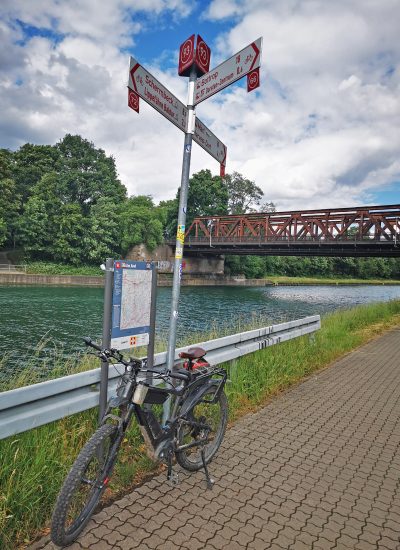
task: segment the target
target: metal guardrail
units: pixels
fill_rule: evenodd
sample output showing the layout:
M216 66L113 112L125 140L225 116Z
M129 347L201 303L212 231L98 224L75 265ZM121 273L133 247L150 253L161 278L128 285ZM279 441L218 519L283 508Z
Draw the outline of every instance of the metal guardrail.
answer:
M25 273L27 272L27 266L24 264L16 265L10 264L6 263L8 264L0 264L0 272L13 272L13 273L17 272L21 272L21 271Z
M88 371L0 393L0 439L26 431L73 414L87 410L98 405L99 401L100 369ZM212 366L237 359L245 355L270 346L304 335L312 333L320 328L320 316L316 315L301 319L269 326L183 347L176 350L175 355L175 361L179 358L178 354L195 345L203 347L207 352L207 359ZM108 391L110 396L114 395L119 377L125 367L117 364L110 367ZM163 368L166 364L166 352L155 354L154 367Z

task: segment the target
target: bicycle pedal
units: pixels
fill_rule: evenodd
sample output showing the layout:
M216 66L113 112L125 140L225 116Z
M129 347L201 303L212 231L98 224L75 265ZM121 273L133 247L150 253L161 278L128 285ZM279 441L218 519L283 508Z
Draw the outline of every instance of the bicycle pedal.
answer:
M177 474L178 473L172 472L171 473L168 480L172 486L176 486L179 485L179 475Z

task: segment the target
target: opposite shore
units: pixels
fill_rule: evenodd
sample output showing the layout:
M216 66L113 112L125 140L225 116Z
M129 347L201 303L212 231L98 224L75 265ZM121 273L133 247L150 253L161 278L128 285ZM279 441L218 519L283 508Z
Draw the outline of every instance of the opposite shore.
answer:
M238 276L205 276L183 275L182 282L182 286L249 286L260 287L265 286L328 285L400 285L400 280L382 279L364 279L346 278L296 277L274 276L256 279L248 279ZM72 286L79 286L102 287L104 283L103 276L33 274L14 272L0 272L0 285L27 285ZM163 287L167 287L172 286L172 275L159 274L158 279L158 286Z

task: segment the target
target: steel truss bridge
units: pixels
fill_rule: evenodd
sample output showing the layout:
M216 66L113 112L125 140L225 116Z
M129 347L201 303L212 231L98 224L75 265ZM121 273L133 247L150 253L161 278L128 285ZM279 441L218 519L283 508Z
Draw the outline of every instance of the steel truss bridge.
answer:
M400 204L380 206L365 206L352 208L256 213L237 215L199 217L194 220L186 232L185 253L191 255L218 255L229 254L301 256L400 257Z

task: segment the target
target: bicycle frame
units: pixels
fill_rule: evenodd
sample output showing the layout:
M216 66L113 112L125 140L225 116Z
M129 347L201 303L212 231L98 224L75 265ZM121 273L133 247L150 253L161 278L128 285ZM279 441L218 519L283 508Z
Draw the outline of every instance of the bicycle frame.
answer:
M123 437L131 421L133 415L135 415L149 450L153 452L155 459L166 458L169 451L174 452L190 448L186 446L177 447L174 439L174 435L179 422L184 421L185 417L204 394L208 393L210 388L216 389L210 401L214 404L224 387L227 377L226 370L219 368L215 368L204 373L198 372L189 380L178 387L164 388L148 385L149 390L154 389L158 392L167 394L175 399L171 414L163 427L154 415L151 406L132 403L132 396L136 388L138 374L148 372L144 369L129 373L132 378L133 383L129 392L120 408L126 405L127 409L123 418L110 413L111 408L116 406L115 400L111 399L105 415L103 419L103 423L110 419L117 421L120 429L118 440ZM200 440L190 445L191 447L204 445L204 441ZM199 428L207 428L207 425L203 424ZM212 378L216 375L220 378Z

